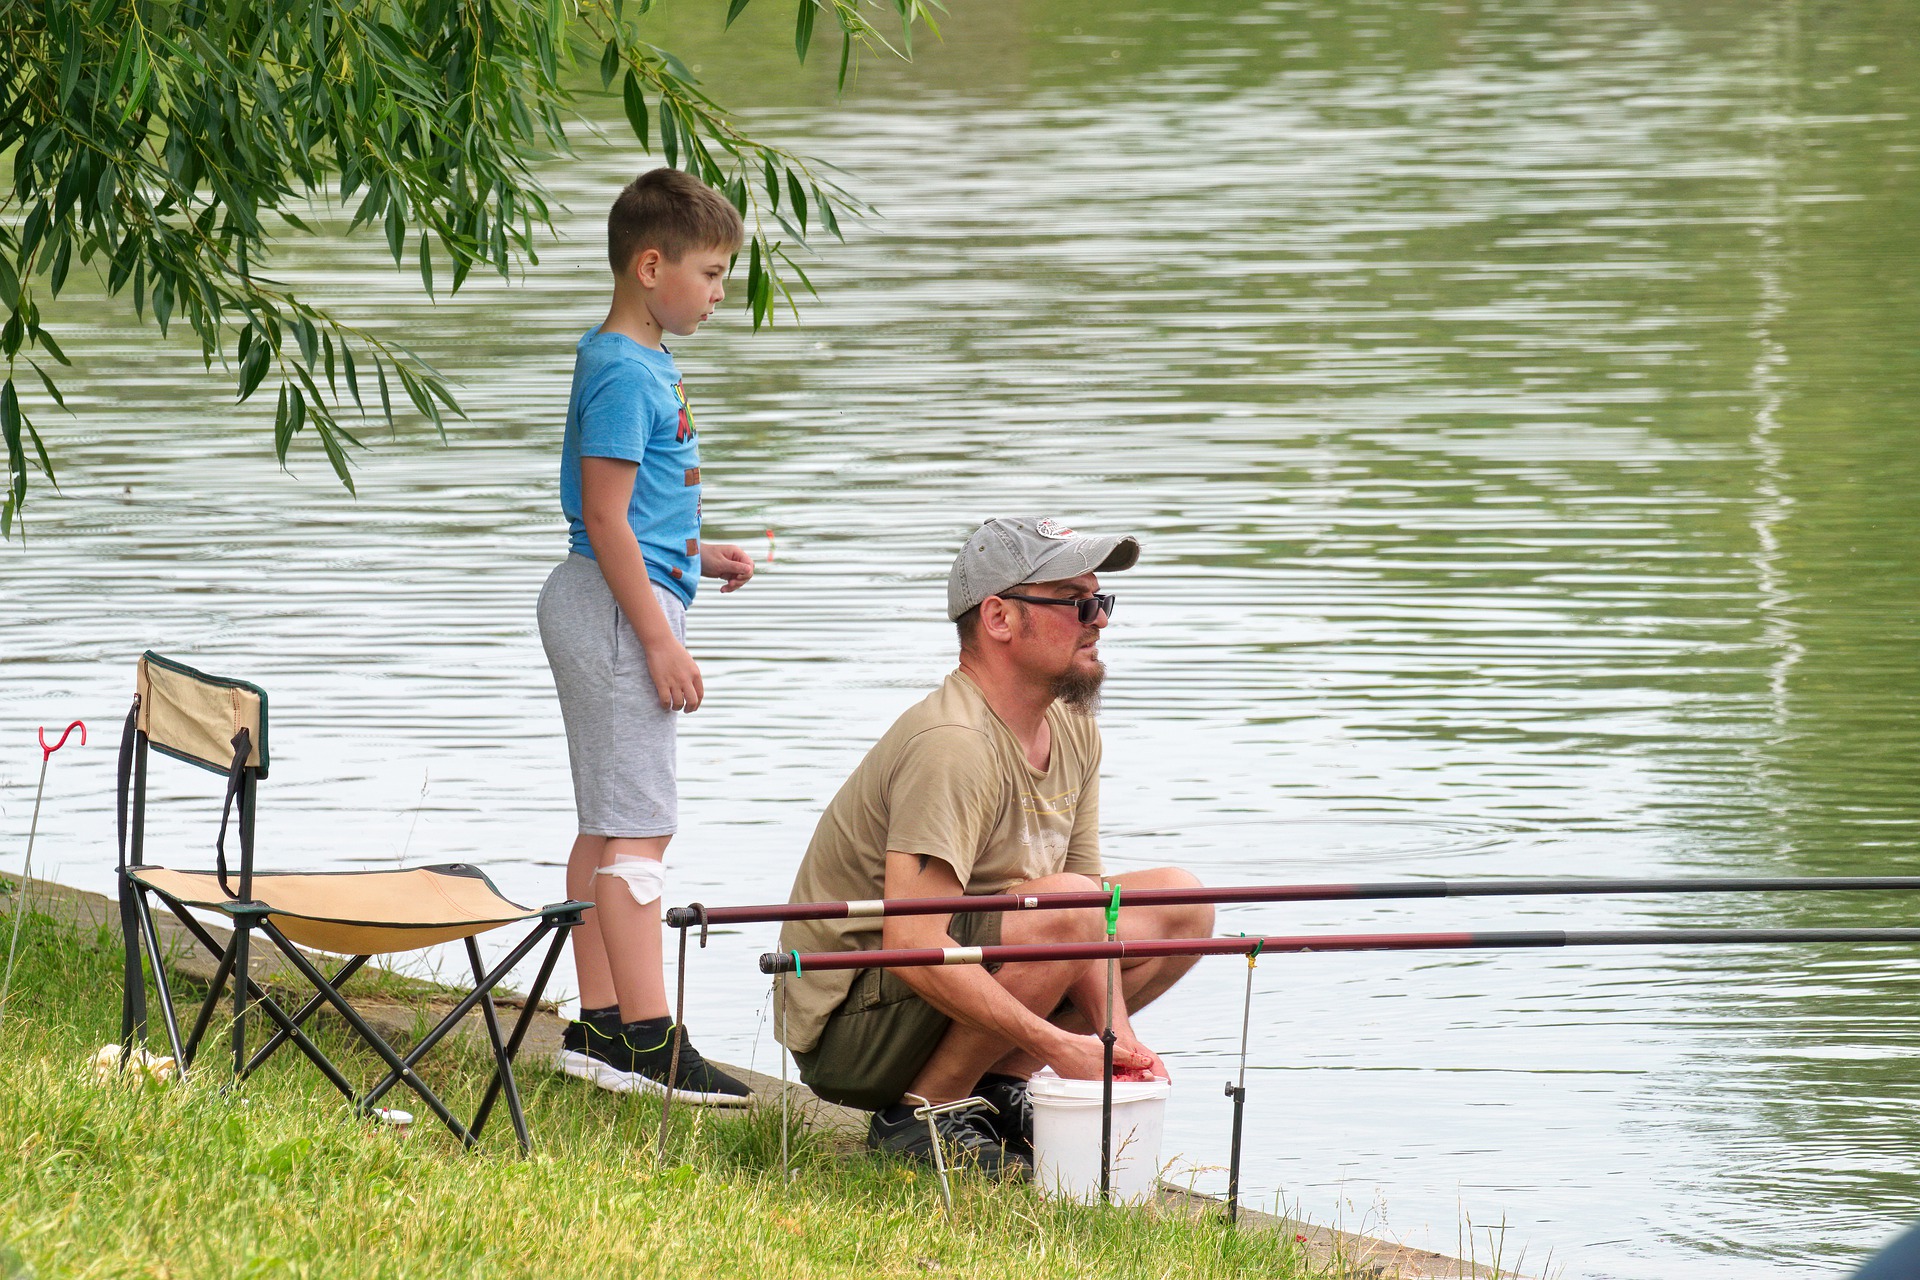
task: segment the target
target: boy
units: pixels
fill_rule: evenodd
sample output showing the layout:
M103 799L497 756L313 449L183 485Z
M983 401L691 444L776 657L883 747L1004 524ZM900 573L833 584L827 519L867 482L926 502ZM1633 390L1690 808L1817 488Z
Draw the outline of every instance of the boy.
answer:
M674 715L698 709L704 694L700 671L684 645L684 615L699 576L719 578L723 594L744 585L754 573L751 559L737 546L700 544L698 443L678 372L663 337L691 335L724 298L724 277L743 240L742 219L725 197L686 173L664 168L646 173L622 190L609 215L608 250L615 283L608 318L579 341L561 460L561 501L570 526L570 554L551 574L539 596L538 625L562 706L578 814L578 833L568 861L567 894L595 904L572 937L582 1012L565 1030L559 1069L617 1092L674 1090L678 1100L711 1105L745 1105L748 1088L707 1063L682 1036L677 1074L669 1080L673 1035L663 975L660 907L663 854L677 826Z

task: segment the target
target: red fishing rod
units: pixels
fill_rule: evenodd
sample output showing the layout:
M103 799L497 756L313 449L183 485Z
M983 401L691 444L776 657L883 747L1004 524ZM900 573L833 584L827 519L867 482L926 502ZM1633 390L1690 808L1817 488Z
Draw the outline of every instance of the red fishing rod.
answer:
M762 953L758 964L765 974L877 968L896 968L1076 960L1096 961L1159 957L1324 952L1558 948L1594 946L1635 946L1848 943L1920 943L1920 928L1672 928L1664 929L1482 931L1384 934L1336 934L1008 945L803 953L795 951Z
M1849 877L1508 878L1330 884L1292 884L1126 890L1126 905L1244 904L1290 902L1509 896L1600 896L1617 894L1866 891L1920 891L1920 876L1857 876ZM1108 907L1112 889L1033 894L1002 894L709 907L698 903L666 910L665 924L678 929L749 923Z

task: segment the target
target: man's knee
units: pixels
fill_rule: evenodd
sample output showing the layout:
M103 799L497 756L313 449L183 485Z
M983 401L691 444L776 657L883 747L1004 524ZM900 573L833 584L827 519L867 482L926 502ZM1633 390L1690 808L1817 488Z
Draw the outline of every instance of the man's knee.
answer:
M1207 903L1167 904L1150 908L1154 937L1173 938L1194 938L1212 936L1215 920L1215 907ZM1201 888L1202 882L1190 872L1181 867L1161 867L1140 874L1156 889Z
M1105 936L1104 913L1095 907L1039 911L1020 917L1020 927L1016 930L1021 942L1052 944L1069 944L1101 941Z
M1098 908L1076 908L1009 912L1003 921L1003 941L1027 943L1061 944L1097 941L1104 938L1104 913ZM1017 893L1098 892L1101 886L1093 879L1078 874L1061 873L1025 883L1012 890Z

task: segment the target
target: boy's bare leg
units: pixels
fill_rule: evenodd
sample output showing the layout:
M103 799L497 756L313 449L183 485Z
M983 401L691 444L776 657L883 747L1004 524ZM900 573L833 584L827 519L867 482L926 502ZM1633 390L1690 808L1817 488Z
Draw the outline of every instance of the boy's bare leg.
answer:
M576 838L568 863L567 886L570 898L595 904L572 935L578 987L582 1008L619 1007L622 1021L629 1022L669 1015L663 970L660 901L639 905L623 879L595 874L624 854L661 862L671 837L617 838L581 835Z

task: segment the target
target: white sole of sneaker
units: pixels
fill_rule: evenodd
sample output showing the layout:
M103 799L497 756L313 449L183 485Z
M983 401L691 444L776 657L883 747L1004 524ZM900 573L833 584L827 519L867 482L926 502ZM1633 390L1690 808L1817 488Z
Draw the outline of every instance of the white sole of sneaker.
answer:
M590 1082L600 1088L616 1093L639 1092L662 1096L668 1092L666 1086L644 1075L620 1071L608 1064L579 1051L560 1050L555 1056L555 1066L564 1074ZM750 1107L754 1101L752 1096L683 1090L674 1091L674 1102L692 1105L722 1107Z
M696 1092L682 1089L673 1091L674 1102L700 1106L725 1107L750 1107L754 1101L753 1097L711 1092ZM668 1091L666 1086L646 1076L633 1075L636 1090L656 1095L665 1095Z
M610 1092L622 1093L635 1091L638 1087L636 1081L652 1083L631 1073L621 1072L610 1065L579 1051L561 1050L555 1054L555 1067L565 1075L584 1080Z

